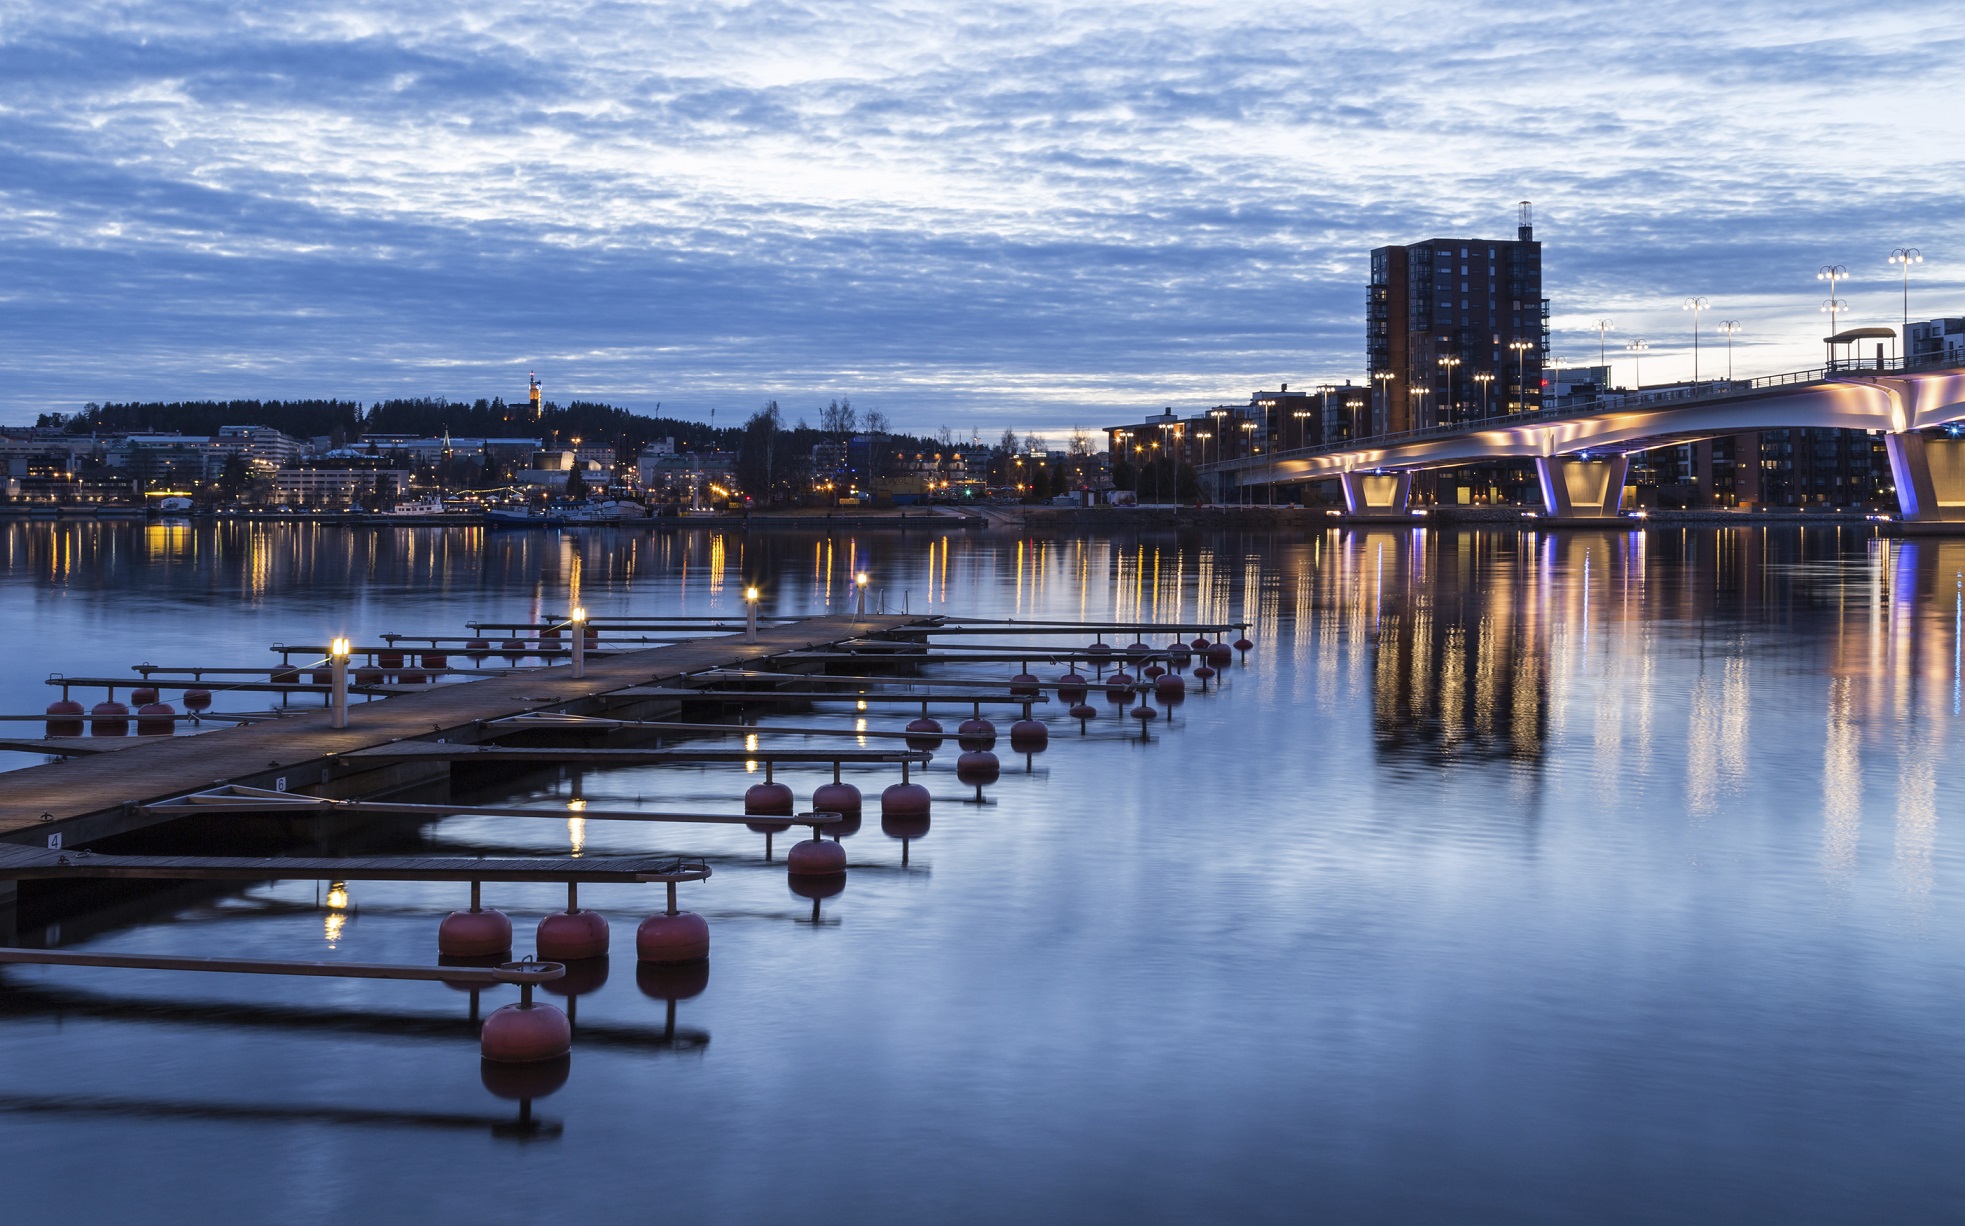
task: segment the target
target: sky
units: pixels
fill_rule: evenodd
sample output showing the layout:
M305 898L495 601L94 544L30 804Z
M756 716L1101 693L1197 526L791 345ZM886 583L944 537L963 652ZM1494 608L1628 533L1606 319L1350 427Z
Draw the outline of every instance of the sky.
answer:
M1725 362L1711 325L1739 321L1732 363L1740 375L1801 369L1821 359L1823 264L1848 267L1844 324L1896 324L1903 307L1891 250L1915 245L1910 316L1965 315L1965 28L1951 2L1335 3L580 3L573 0L276 4L0 0L0 423L111 399L521 397L534 370L552 399L590 398L722 425L775 399L793 421L841 395L904 430L1056 433L1244 400L1254 389L1363 378L1363 305L1370 247L1437 236L1512 237L1518 201L1533 200L1558 358L1594 363L1602 318L1620 382L1632 374L1622 345L1642 336L1646 383L1691 375L1691 295L1707 297L1702 374Z

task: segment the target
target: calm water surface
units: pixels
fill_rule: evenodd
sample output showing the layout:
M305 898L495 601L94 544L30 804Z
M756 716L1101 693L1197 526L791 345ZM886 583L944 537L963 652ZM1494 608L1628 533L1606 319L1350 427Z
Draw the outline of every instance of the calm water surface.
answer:
M745 579L762 581L771 612L844 610L855 567L897 608L1007 616L1248 618L1258 651L1144 743L1108 715L1083 736L1063 723L1029 769L1013 757L980 808L937 762L932 831L903 850L874 817L849 840L850 885L814 915L746 831L477 818L429 828L443 849L596 854L659 848L708 856L716 876L683 894L714 926L706 983L640 982L630 952L578 1006L575 1054L565 1087L534 1103L530 1140L482 1080L464 994L439 986L10 967L0 978L0 1136L13 1214L35 1221L515 1221L1930 1220L1955 1216L1965 1188L1965 951L1959 833L1961 544L1882 542L1854 533L1455 534L1400 532L1022 540L999 534L740 537L33 524L0 528L0 710L40 711L46 673L113 674L136 662L269 664L268 642L438 630L561 608L571 587L596 614L736 612ZM462 887L357 882L347 911L327 909L314 882L153 899L22 933L24 943L195 954L424 962ZM719 767L589 770L577 782L593 805L734 805L752 776ZM487 886L529 948L532 923L564 902L558 887ZM623 949L658 888L588 887ZM543 773L506 796L565 799L576 781ZM803 797L830 774L782 771ZM845 705L780 722L862 718ZM892 773L850 774L871 797Z

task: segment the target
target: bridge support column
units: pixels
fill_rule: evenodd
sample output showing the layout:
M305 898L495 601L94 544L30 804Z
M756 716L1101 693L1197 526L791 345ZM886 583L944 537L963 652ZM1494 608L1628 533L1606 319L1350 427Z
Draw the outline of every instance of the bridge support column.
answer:
M1346 513L1355 516L1381 515L1388 516L1406 516L1410 514L1411 474L1406 472L1385 473L1349 472L1340 473Z
M1902 519L1908 522L1965 521L1965 440L1928 437L1915 432L1885 434L1885 442L1894 480Z
M1583 459L1559 456L1536 456L1536 469L1546 514L1555 519L1615 518L1620 509L1628 466L1628 457L1618 455L1601 459Z

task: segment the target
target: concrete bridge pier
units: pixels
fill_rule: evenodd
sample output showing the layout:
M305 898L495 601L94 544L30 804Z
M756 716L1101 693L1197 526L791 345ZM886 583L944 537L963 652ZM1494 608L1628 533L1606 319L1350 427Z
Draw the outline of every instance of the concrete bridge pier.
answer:
M1621 505L1629 460L1621 454L1604 458L1589 459L1561 456L1537 456L1535 462L1546 514L1554 519L1592 519L1617 517Z
M1902 519L1906 522L1965 521L1965 439L1933 438L1913 431L1885 434L1885 444L1895 484Z
M1412 475L1407 472L1381 473L1346 471L1340 474L1346 513L1352 516L1371 516L1404 517L1410 514Z

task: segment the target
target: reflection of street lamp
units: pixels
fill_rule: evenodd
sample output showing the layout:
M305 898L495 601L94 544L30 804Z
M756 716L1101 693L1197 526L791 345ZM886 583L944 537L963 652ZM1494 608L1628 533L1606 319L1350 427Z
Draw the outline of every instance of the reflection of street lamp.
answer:
M1701 295L1685 299L1682 305L1682 309L1691 311L1694 316L1694 382L1695 388L1699 380L1699 350L1700 338L1699 321L1701 312L1709 307L1709 300Z
M868 576L866 572L861 571L856 574L855 581L858 598L858 604L857 608L858 616L864 618L866 614L866 603Z
M1902 276L1903 330L1900 340L1900 352L1903 356L1907 368L1909 355L1908 344L1908 272L1911 264L1924 262L1921 252L1918 248L1905 246L1895 249L1890 253L1889 262L1900 265Z
M331 642L329 649L329 659L331 667L330 706L330 726L334 729L344 729L348 727L348 682L347 673L351 648L350 641L344 637L336 637Z
M749 585L744 592L744 598L747 608L747 619L746 642L753 644L757 641L757 603L759 595L758 588Z
M576 679L584 679L584 662L587 613L582 607L575 607L570 611L569 618L571 625L571 678Z
M1634 377L1636 390L1640 395L1643 390L1641 374L1641 354L1648 350L1648 343L1641 338L1636 338L1626 345L1626 349L1633 354L1634 362Z
M1724 320L1717 325L1719 331L1727 337L1727 357L1728 383L1733 380L1733 369L1731 359L1732 339L1741 329L1741 323L1736 320Z

